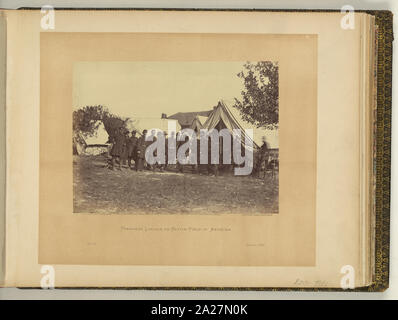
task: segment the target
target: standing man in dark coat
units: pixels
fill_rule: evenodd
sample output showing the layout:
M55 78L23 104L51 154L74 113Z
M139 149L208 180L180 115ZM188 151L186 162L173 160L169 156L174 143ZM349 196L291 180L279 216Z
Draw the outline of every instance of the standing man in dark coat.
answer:
M143 130L142 136L137 140L137 149L136 147L137 153L137 163L135 167L136 171L142 171L144 168L145 158L146 144L145 137L147 133L147 130Z
M113 145L111 151L112 160L112 164L110 169L114 170L116 162L118 165L118 170L121 170L121 157L124 151L125 145L125 137L123 133L123 128L121 127L116 130L115 135L112 140Z
M136 136L136 132L134 129L131 133L131 137L129 137L127 143L128 161L128 166L131 170L132 169L131 160L133 159L135 163L135 166L137 166L137 162L136 153L137 144L138 140Z
M145 143L146 147L147 147L153 143L157 141L156 132L155 130L152 130L150 136L148 138L149 141L145 141ZM150 170L155 170L155 169L157 166L157 164L155 163L152 165L148 163L146 163L147 169ZM157 155L157 150L156 150L153 155L156 157Z
M184 165L179 162L178 157L178 151L179 147L185 143L185 141L180 141L177 137L176 146L177 163L176 165L177 169L178 172L183 173L184 173ZM178 135L177 136L178 138Z
M168 136L167 132L164 132L165 140L165 163L160 165L160 169L162 172L166 170L167 169L168 155Z
M257 161L254 172L253 173L258 176L260 176L261 170L264 164L265 160L268 160L269 152L268 144L267 144L265 136L263 136L262 139L263 143L259 151Z
M121 155L121 161L123 166L126 165L127 165L128 157L128 148L129 136L129 132L128 130L124 128L122 131L122 133L124 137L123 151Z

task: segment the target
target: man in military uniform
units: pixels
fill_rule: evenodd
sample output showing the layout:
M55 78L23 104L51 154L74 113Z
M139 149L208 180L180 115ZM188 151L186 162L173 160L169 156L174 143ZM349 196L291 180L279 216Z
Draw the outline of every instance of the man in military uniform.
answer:
M148 138L148 141L145 141L145 143L146 147L150 146L153 143L157 141L156 131L155 130L151 130L151 133ZM148 163L145 161L146 166L148 170L155 170L157 166L157 163L152 164L152 165ZM157 150L155 150L153 154L154 157L158 156L157 155Z
M168 165L169 157L171 157L171 159L174 159L174 154L177 155L177 150L176 133L173 131L171 131L167 138L166 143L167 148L166 149L166 166ZM171 166L171 168L174 168L174 162ZM169 145L171 149L170 152L171 152L169 155ZM177 167L178 160L177 158L177 162L176 165Z
M118 170L121 170L121 157L123 153L125 146L125 137L123 133L123 127L122 129L121 127L116 130L115 134L112 138L112 143L113 143L112 147L111 152L112 161L110 169L114 169L115 168L115 164L118 164Z
M184 165L179 162L178 157L178 151L179 147L185 143L185 141L180 141L177 137L176 145L176 149L177 161L176 165L177 169L178 172L183 173L184 173ZM177 136L178 138L178 135Z
M128 138L127 143L128 162L128 166L131 170L132 168L131 160L134 160L135 164L135 166L137 166L137 162L136 153L137 144L138 140L136 136L136 132L134 129L131 133L131 137Z
M167 132L164 132L165 142L165 162L164 164L160 164L159 167L160 167L160 171L164 172L167 168L168 156L168 136Z
M268 145L264 136L262 138L263 143L258 152L257 160L254 172L253 172L256 176L260 176L261 170L261 169L263 166L265 161L267 160L268 163L268 158L269 154L268 149L269 151Z
M129 136L129 132L125 127L122 131L124 138L123 150L121 156L121 162L123 166L123 167L128 165L128 148Z
M218 163L212 163L211 158L211 147L209 147L208 150L208 161L207 170L207 174L210 175L218 176L219 174L219 164L221 160L222 162L222 155L220 155L220 148L218 149L219 155L219 159Z
M137 155L136 154L137 162L135 167L136 171L142 171L144 168L145 158L146 144L145 137L147 133L147 130L143 130L142 135L137 141L137 145L136 149Z

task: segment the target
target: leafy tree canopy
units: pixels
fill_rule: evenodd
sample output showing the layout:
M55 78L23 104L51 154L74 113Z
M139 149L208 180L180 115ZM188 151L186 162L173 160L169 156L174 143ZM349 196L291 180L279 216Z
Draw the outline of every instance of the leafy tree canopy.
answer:
M245 89L241 93L241 99L235 98L234 107L238 109L243 119L257 127L264 127L270 129L274 129L278 127L279 108L279 80L278 65L275 63L267 61L261 61L256 63L246 62L244 65L244 70L237 75L243 79Z
M107 108L101 105L97 105L93 106L86 106L77 110L73 111L73 128L74 132L79 133L86 137L91 137L95 135L99 126L103 123L105 129L108 134L110 139L112 139L119 128L126 128L126 127L130 120L129 118L123 118L113 114L111 114Z

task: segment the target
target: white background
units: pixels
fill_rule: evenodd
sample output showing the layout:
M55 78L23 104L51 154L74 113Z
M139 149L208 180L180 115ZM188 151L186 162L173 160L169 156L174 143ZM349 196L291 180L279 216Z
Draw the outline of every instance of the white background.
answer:
M7 299L145 299L192 299L196 300L203 299L398 299L398 279L397 275L398 251L398 214L396 194L398 179L398 175L395 164L398 153L398 116L396 110L398 104L396 90L397 76L398 78L396 58L397 40L393 44L393 97L392 152L391 193L391 233L390 272L390 288L383 293L313 292L277 292L197 291L109 290L30 290L11 288L0 288L0 300ZM394 15L394 32L397 39L398 7L398 0L348 0L344 1L336 0L326 0L322 1L316 0L238 0L169 0L165 1L157 0L126 1L120 0L98 0L94 1L86 0L61 0L57 1L25 0L0 0L0 8L13 9L20 7L40 7L47 4L56 7L65 7L86 8L91 7L120 8L124 7L163 8L209 8L284 9L340 9L345 5L351 5L357 10L361 9L390 10Z

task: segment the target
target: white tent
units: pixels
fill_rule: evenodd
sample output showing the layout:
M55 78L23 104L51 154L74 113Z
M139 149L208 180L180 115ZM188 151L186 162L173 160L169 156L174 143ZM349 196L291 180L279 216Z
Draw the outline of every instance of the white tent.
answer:
M278 130L276 129L273 130L264 128L257 128L248 122L243 120L239 112L236 108L232 107L232 103L227 103L226 100L221 100L213 111L209 117L209 121L204 124L206 128L210 129L215 127L221 119L224 123L227 128L232 129L253 129L253 140L256 146L261 146L263 137L265 137L267 143L270 148L275 149L279 148L279 139Z
M250 141L254 149L256 149L259 147L245 132L244 128L239 122L231 113L228 108L223 101L219 101L219 102L210 115L204 125L206 129L210 130L214 129L221 130L225 128L231 131L231 135L233 130L238 129L241 131L242 143L245 142Z
M107 132L106 131L103 123L101 122L103 121L99 121L96 123L100 125L99 126L93 136L87 137L85 139L86 144L89 145L102 145L107 143L109 137Z
M108 133L106 131L102 122L103 121L98 121L95 125L99 125L95 133L91 136L84 136L80 133L78 134L74 134L73 143L74 150L74 154L83 155L96 155L101 154L107 152Z

